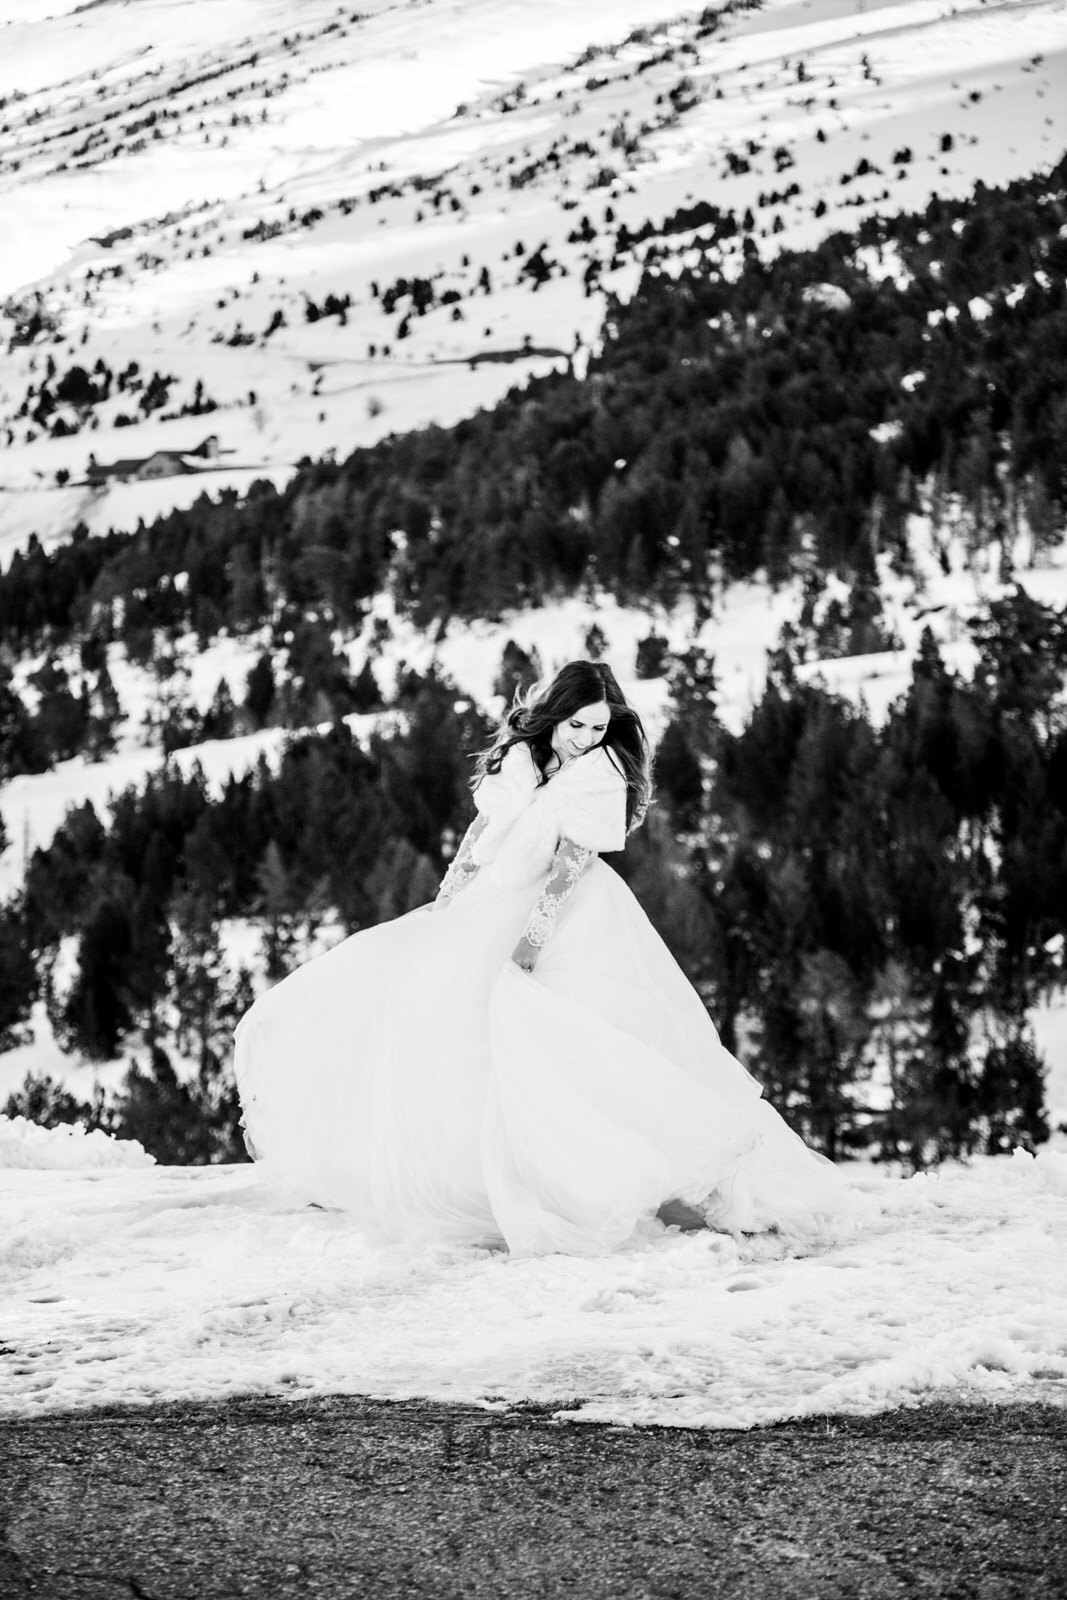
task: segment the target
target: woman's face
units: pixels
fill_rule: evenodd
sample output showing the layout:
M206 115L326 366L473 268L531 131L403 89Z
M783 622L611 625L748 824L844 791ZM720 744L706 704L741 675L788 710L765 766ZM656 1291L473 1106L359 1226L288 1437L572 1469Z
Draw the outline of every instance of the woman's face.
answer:
M578 709L568 718L555 726L552 736L552 748L562 762L581 755L602 742L610 719L610 708L604 700Z

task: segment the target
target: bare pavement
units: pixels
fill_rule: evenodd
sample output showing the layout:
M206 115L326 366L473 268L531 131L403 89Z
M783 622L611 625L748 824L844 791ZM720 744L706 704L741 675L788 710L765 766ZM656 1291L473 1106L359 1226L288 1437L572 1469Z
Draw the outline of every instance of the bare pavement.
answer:
M118 1409L6 1420L0 1426L0 1596L72 1600L221 1600L225 1597L517 1597L735 1597L792 1600L913 1596L1032 1600L1067 1594L1067 1413L1062 1404L930 1404L867 1418L819 1418L746 1432L619 1428L554 1422L546 1409L483 1409L346 1397L303 1402L256 1399Z

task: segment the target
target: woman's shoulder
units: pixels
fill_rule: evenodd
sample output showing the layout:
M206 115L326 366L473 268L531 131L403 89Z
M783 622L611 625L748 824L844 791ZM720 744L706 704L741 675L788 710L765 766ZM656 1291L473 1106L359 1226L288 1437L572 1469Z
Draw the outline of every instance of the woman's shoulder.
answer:
M474 792L476 808L484 814L503 809L509 810L530 798L537 786L538 776L530 746L524 741L520 741L505 749L498 769L483 776Z
M598 747L569 764L546 788L551 791L550 806L561 831L577 844L599 851L609 852L624 849L626 834L626 780L612 752L604 747Z
M570 764L561 775L566 777L570 785L577 789L605 790L617 787L626 788L625 774L616 758L607 746L598 746Z
M507 782L536 783L538 776L538 771L530 745L524 740L518 740L505 748L499 759L499 764L494 771L487 772L482 780L483 784L495 779L501 779Z
M537 778L537 769L531 746L526 740L520 739L508 746L502 757L500 771L506 771L525 777L529 775Z

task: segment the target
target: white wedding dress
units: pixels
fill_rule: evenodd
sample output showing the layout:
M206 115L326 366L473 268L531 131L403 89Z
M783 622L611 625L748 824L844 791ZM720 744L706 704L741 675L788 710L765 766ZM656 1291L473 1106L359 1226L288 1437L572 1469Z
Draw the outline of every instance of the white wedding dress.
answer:
M602 1253L649 1232L658 1209L675 1199L699 1211L714 1228L815 1233L854 1210L854 1198L833 1165L810 1151L763 1099L755 1079L723 1048L700 1000L628 888L595 854L625 844L625 783L607 750L596 748L541 784L528 745L516 744L476 791L477 817L434 904L352 936L263 994L238 1025L235 1067L249 1140L257 1159L310 1200L350 1211L376 1237L501 1241L515 1254ZM542 948L532 976L509 960L523 930Z

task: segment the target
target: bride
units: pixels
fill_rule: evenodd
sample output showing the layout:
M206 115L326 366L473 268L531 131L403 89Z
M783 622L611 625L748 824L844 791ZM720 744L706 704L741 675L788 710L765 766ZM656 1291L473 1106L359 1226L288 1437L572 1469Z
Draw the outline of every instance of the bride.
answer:
M238 1025L235 1068L250 1148L280 1178L320 1204L348 1209L376 1236L504 1242L514 1254L601 1253L658 1228L656 1216L739 1232L770 1228L808 1232L853 1209L853 1199L834 1166L806 1148L762 1097L757 1082L721 1044L702 1003L623 881L598 855L621 850L650 803L650 761L642 724L605 664L574 661L512 710L473 778L476 813L432 904L352 936L260 997Z

